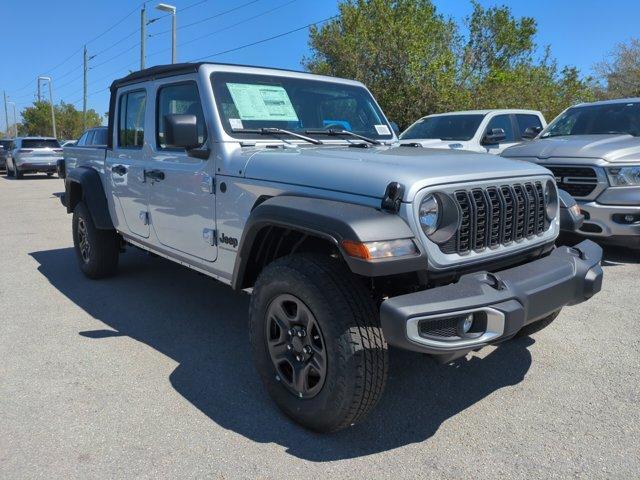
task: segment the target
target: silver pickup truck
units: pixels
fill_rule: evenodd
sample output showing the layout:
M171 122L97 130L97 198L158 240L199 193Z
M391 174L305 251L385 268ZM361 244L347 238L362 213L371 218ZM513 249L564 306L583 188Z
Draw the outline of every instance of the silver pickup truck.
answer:
M563 307L585 301L601 290L601 248L587 240L572 248L553 246L560 229L560 203L554 177L544 167L485 154L400 146L389 122L366 87L354 81L283 70L233 65L203 63L160 66L133 73L112 83L107 142L102 157L76 155L76 166L67 172L63 202L72 217L73 240L80 268L91 279L115 274L119 257L127 246L139 247L250 293L249 330L256 366L267 390L285 413L305 427L324 432L340 430L363 419L381 397L387 375L388 345L432 355L446 363L484 346L530 334L548 325Z
M586 219L578 234L604 243L640 249L640 98L582 104L569 108L561 114L533 141L506 149L503 153L504 157L535 162L552 171L560 188L574 196Z

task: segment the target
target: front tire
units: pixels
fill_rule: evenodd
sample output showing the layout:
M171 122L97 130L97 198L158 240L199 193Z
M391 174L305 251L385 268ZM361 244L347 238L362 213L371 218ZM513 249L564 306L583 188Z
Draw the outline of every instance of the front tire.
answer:
M362 282L357 278L338 260L325 256L308 254L295 254L274 261L262 271L254 287L250 305L250 337L257 369L268 392L282 411L304 427L321 432L335 432L360 421L375 407L383 392L388 366L387 345L379 325L379 315L374 301Z
M119 251L119 236L115 230L102 230L96 228L89 211L84 203L80 202L76 205L73 215L73 235L74 247L81 271L89 278L96 279L112 276L117 270Z

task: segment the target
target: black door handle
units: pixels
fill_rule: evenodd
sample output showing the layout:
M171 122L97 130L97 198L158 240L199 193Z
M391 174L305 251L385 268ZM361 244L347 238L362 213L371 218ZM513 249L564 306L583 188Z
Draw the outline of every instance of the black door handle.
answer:
M124 165L116 165L112 167L112 172L118 175L122 176L126 174L128 170Z
M144 171L144 175L145 177L155 181L160 181L165 179L165 174L162 170L146 170Z

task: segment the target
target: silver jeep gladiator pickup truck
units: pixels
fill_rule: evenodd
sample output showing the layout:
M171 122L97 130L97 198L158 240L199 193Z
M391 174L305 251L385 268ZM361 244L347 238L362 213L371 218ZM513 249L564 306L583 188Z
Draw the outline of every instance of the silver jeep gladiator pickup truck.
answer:
M640 97L582 104L571 107L562 113L533 141L506 149L501 155L505 157L536 162L552 171L560 188L574 196L585 217L584 224L576 233L584 237L608 244L640 249Z
M389 345L433 355L446 363L481 347L532 333L548 325L563 307L582 302L601 290L601 248L587 240L571 248L553 246L560 229L558 190L551 172L532 163L514 161L487 154L402 147L374 98L362 83L300 72L235 65L200 63L152 67L129 75L112 83L107 142L103 157L78 155L76 166L67 172L63 202L72 217L73 242L81 270L92 279L115 274L120 254L126 246L138 247L220 280L238 290L251 291L249 330L257 370L274 401L288 415L307 428L325 432L340 430L363 419L378 402L386 381Z

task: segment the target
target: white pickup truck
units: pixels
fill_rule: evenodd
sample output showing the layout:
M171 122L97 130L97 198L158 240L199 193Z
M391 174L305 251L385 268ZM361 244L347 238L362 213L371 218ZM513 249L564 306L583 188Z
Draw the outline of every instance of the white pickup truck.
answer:
M430 148L467 150L477 152L500 154L504 149L536 137L546 125L545 119L541 112L532 110L504 109L451 112L426 116L418 120L404 131L400 136L400 144Z

